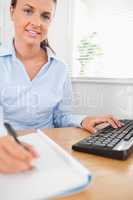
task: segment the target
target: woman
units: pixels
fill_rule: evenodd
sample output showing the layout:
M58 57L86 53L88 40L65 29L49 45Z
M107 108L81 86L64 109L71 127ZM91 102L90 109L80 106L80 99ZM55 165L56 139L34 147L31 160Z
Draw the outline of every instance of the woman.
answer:
M1 98L1 105L4 111L4 116L5 120L11 123L15 129L20 129L51 127L69 127L67 126L81 127L92 133L96 131L94 126L103 122L107 122L115 128L123 126L120 122L112 116L98 117L84 117L70 114L71 96L71 84L68 75L67 68L53 53L48 43L47 37L50 24L54 16L57 0L12 0L10 10L15 32L14 39L11 46L5 47L0 50L0 70L1 86L0 90ZM27 170L31 168L31 161L37 157L37 154L31 146L26 145L29 150L28 152L21 146L15 143L12 138L6 136L0 138L0 172L5 173L14 173Z

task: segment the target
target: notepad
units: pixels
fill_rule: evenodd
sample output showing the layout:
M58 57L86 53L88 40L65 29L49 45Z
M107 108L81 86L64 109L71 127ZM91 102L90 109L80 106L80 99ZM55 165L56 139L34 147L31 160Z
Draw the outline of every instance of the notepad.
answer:
M22 172L18 174L10 175L4 175L0 174L0 198L3 200L34 200L49 199L60 196L68 195L72 193L78 192L86 187L90 185L91 179L91 173L76 160L46 135L38 129L37 132L24 136L19 137L20 140L33 145L38 152L40 156L38 159L33 162L35 169L26 172Z

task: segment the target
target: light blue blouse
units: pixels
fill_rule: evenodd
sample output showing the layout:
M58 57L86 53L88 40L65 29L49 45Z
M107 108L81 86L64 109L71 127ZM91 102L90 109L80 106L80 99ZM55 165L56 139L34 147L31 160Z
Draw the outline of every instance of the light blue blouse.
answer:
M16 129L22 130L23 129L38 128L42 128L46 127L50 128L55 127L80 127L80 124L84 117L85 116L71 114L72 96L72 89L70 80L68 74L68 70L65 64L61 61L47 48L48 61L41 69L34 79L31 81L21 61L16 57L15 50L13 44L0 48L0 106L2 106L4 115L4 120L10 123Z

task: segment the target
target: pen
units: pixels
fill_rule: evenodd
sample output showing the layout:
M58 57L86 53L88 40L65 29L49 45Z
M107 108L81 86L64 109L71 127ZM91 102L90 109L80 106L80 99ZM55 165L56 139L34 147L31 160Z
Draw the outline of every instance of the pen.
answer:
M4 122L4 125L8 132L8 134L12 136L17 143L21 145L27 150L29 149L21 143L18 139L17 137L17 133L16 132L10 124L6 122Z

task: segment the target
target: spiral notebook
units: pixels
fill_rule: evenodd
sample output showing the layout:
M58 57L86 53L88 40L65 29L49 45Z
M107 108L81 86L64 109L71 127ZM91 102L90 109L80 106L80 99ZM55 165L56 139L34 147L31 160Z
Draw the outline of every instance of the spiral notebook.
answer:
M91 173L85 168L77 161L58 145L46 135L39 130L37 132L24 136L19 137L21 141L23 141L33 145L38 152L40 156L33 164L36 168L31 171L29 171L13 175L6 175L0 174L0 198L4 200L33 200L52 199L55 197L67 195L80 191L89 185L91 181Z

